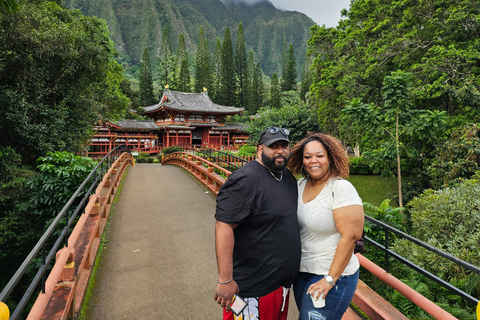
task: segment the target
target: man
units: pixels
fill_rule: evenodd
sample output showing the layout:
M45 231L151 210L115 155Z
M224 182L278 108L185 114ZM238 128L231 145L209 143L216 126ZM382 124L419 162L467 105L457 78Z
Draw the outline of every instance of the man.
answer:
M296 179L286 167L290 157L289 130L270 126L261 133L257 149L257 158L234 172L222 186L217 196L216 213L215 243L219 278L214 298L224 309L223 320L235 319L230 308L235 293L247 302L247 306L237 318L245 320L286 320L288 311L289 289L298 273L301 253L300 239L297 221L297 188Z

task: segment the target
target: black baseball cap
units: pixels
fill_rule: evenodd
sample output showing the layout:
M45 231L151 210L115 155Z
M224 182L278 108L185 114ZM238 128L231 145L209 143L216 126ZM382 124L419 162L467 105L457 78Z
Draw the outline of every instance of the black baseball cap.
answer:
M265 129L260 135L258 143L261 144L265 144L263 145L269 146L275 142L278 141L282 140L288 142L290 142L288 138L288 136L290 132L290 130L282 128L274 127L270 127L266 129Z

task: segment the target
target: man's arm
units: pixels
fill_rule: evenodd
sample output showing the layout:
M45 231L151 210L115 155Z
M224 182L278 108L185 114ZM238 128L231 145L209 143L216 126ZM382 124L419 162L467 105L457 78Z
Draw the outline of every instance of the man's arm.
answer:
M217 264L219 276L216 293L215 293L214 298L222 307L226 307L227 313L230 309L230 306L232 302L233 295L239 291L238 286L233 279L233 266L234 230L237 225L230 225L216 220L215 231L215 241Z

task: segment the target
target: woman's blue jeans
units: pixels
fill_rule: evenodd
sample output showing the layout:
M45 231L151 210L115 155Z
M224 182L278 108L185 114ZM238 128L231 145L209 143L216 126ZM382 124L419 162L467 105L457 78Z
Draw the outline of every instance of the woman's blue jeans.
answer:
M299 320L340 320L350 304L357 286L359 275L359 269L355 274L347 276L341 276L337 281L334 286L329 292L325 301L325 307L321 308L314 308L310 295L306 294L308 288L312 284L320 280L325 276L308 273L300 272L299 277L293 287L295 300L299 311Z

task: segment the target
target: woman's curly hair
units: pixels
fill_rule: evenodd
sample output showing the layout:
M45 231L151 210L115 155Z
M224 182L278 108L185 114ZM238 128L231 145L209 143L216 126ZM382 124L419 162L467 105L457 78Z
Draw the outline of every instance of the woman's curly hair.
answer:
M308 179L308 175L303 167L303 155L306 144L312 141L319 141L325 148L330 161L330 177L339 177L348 178L349 172L349 159L346 151L340 141L334 137L326 134L318 133L313 133L297 143L295 145L291 150L291 157L289 163L289 167L294 175L301 174Z

